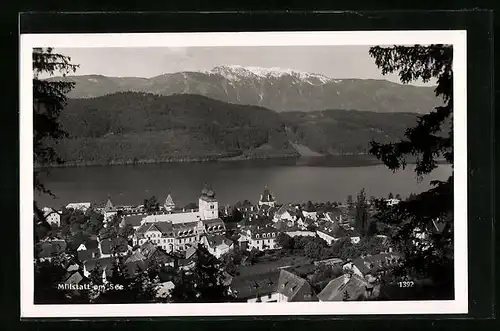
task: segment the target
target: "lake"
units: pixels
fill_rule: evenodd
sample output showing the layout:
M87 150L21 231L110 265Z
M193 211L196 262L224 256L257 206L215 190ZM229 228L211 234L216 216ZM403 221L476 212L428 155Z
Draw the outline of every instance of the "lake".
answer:
M58 208L70 202L94 202L103 205L109 195L115 205L141 205L144 199L155 195L162 204L170 191L176 204L181 207L191 202L196 202L205 182L210 183L215 191L220 204L230 204L247 199L253 202L257 202L266 184L280 203L313 201L317 202L336 201L345 201L348 195L356 195L363 187L368 197L372 195L378 197L387 196L389 192L405 197L411 193L418 193L429 188L431 180L445 180L452 174L451 165L443 164L418 184L412 164L406 170L394 173L372 159L360 157L337 157L322 161L303 159L235 161L229 162L181 163L54 168L47 174L42 175L43 183L57 196L56 200L47 195L35 197L40 206L49 206Z

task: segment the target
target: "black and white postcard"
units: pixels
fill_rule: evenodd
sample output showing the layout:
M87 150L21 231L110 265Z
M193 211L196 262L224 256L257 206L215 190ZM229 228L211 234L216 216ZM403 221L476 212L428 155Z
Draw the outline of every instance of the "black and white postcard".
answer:
M21 317L253 316L269 315L438 314L466 313L468 308L467 241L466 31L402 31L114 34L21 34L20 159Z

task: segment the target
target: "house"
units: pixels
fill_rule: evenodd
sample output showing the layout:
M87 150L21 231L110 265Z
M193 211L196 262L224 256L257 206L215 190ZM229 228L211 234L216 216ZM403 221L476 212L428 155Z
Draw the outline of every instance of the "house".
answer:
M89 202L85 202L81 203L70 203L64 208L69 209L80 210L84 212L85 212L91 207L91 203Z
M277 298L277 302L294 302L313 301L317 301L317 298L310 284L304 279L286 270L281 269L278 282L277 291L278 295Z
M300 228L305 230L306 229L316 226L317 224L316 220L313 219L308 217L304 218L300 217L302 218L298 218L297 223L296 223Z
M306 231L299 229L291 229L287 231L284 231L284 233L291 237L302 236L306 237L304 236L314 237L317 235L316 232L312 231Z
M275 228L270 226L262 227L256 226L252 226L247 229L240 232L240 237L238 241L241 247L245 247L247 250L251 250L255 248L262 251L279 248L279 247L276 241L279 231Z
M295 207L290 204L288 204L281 206L275 213L273 218L273 222L284 221L291 222L293 226L297 220L301 215L302 217L300 210L299 212L298 207Z
M174 264L175 259L166 252L158 247L158 246L149 241L147 241L135 250L125 261L125 263L142 262L146 265L148 265L152 262L157 265L162 266L169 266L174 267L175 263Z
M202 236L201 240L201 244L205 246L209 252L217 258L219 258L224 254L228 252L234 248L234 243L230 240L221 235L215 234L207 234Z
M166 252L181 251L185 249L189 245L199 244L200 236L205 233L205 225L201 220L197 222L181 223L172 224L171 222L165 222L145 223L133 234L133 245L141 245L147 241L149 241L165 250Z
M48 240L37 243L35 247L35 256L40 262L47 261L51 261L53 257L57 256L65 252L67 245L65 241L60 239L53 240Z
M394 206L398 204L399 204L400 200L399 199L395 199L393 198L391 199L387 199L385 200L387 204L387 206Z
M43 209L43 214L45 221L51 225L51 226L55 226L59 227L60 225L61 217L61 213L51 208L46 207L44 208Z
M364 300L368 298L372 298L377 296L380 290L379 286L374 286L368 282L362 277L356 274L345 273L345 274L338 277L330 281L326 286L317 296L320 302L339 301L357 301Z
M122 238L115 238L111 239L107 238L99 241L98 246L100 253L100 257L109 257L113 254L119 255L123 256L127 254L131 249L126 240Z
M278 294L276 291L276 287L278 283L280 272L276 270L272 270L264 273L258 274L238 275L233 278L230 287L230 292L236 297L237 301L248 302L278 302Z
M363 255L355 259L351 262L344 263L343 269L347 271L351 271L355 274L370 281L373 281L379 273L383 273L384 271L393 267L398 263L401 257L400 254L392 252L384 252L374 255Z
M140 214L128 214L123 216L123 218L121 226L123 227L126 225L132 226L134 230L136 230L142 225L142 221L147 215L143 213L138 213Z
M341 238L347 235L347 233L344 229L338 222L334 222L336 223L325 225L327 224L323 224L316 230L317 236L326 241L328 245L332 245L333 243L337 241Z
M306 210L302 210L302 213L305 218L308 218L314 220L312 221L317 221L318 217L318 214L316 210L312 210L304 209Z
M329 222L334 223L338 222L339 223L343 223L343 218L342 213L340 210L336 210L334 211L328 212L324 214L324 219Z
M258 204L259 207L263 206L274 207L276 202L274 197L270 192L266 186L263 193L261 195Z
M83 242L78 246L77 251L77 255L79 262L83 262L87 260L94 259L101 257L101 253L99 247L99 241L95 238L90 238Z

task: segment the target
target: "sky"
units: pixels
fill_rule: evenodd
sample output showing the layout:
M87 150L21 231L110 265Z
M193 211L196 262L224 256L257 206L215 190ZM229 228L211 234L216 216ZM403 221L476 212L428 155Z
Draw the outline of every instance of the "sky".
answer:
M218 65L231 65L254 66L267 68L276 67L320 74L337 79L353 78L370 79L385 79L395 82L399 82L397 75L389 75L383 76L368 53L369 46L261 46L233 47L221 46L219 47L200 47L118 48L56 48L56 52L70 57L72 63L80 65L75 74L80 75L97 74L116 77L143 77L148 78L163 74L184 71L197 71L208 70ZM431 83L414 82L418 85L431 85Z

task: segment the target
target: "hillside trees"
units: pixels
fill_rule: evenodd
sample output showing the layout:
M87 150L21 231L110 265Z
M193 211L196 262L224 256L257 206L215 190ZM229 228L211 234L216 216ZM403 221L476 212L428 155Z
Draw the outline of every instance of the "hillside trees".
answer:
M416 173L421 179L438 167L437 159L442 157L453 166L453 129L452 125L453 107L453 49L451 45L439 45L419 45L409 46L371 47L369 53L373 57L382 74L397 73L403 83L409 83L419 79L425 82L435 79L437 83L434 94L442 99L443 104L426 114L419 116L415 126L407 128L404 139L397 142L386 143L372 142L370 152L382 161L390 169L394 171L406 168L408 156L416 157ZM441 298L451 298L453 294L453 245L452 240L453 218L453 174L446 181L432 181L432 188L415 196L412 200L402 201L396 206L393 215L386 221L399 225L393 239L404 256L403 267L396 276L406 275L421 278L430 278L435 284L433 291L440 294ZM413 244L415 229L424 230L431 242L430 248L424 249ZM444 223L443 231L432 231L432 221Z

